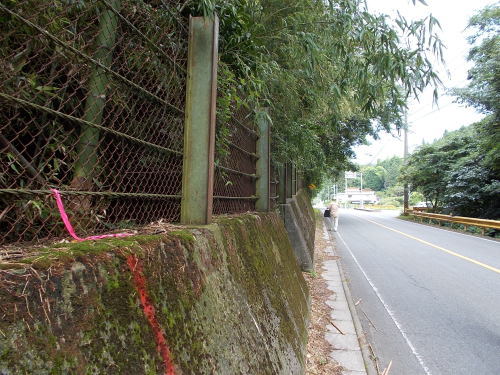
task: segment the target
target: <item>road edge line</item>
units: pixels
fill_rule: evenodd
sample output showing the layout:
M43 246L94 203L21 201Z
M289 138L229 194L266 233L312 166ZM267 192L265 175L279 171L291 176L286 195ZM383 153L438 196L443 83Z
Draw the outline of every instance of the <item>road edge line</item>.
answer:
M356 309L355 308L351 293L347 283L347 280L342 266L337 260L337 264L342 281L344 291L348 305L353 321L361 351L362 356L365 364L365 368L367 372L367 375L377 375L375 367L369 351L367 338L362 328L360 320Z
M364 364L367 375L378 375L373 361L371 358L368 346L368 341L364 332L357 312L355 308L351 293L347 283L347 279L339 258L335 260L341 279L344 292L353 323ZM327 231L330 241L332 241L332 234ZM324 220L323 222L323 228L328 228ZM338 256L338 252L334 246L336 256Z
M432 375L429 368L425 364L421 355L417 352L415 347L408 337L406 332L403 329L399 321L395 318L394 314L389 307L382 297L378 289L373 283L364 270L348 245L340 234L338 232L338 236L360 270L369 284L391 319L399 331L409 347L411 351L417 360L420 364L426 375Z

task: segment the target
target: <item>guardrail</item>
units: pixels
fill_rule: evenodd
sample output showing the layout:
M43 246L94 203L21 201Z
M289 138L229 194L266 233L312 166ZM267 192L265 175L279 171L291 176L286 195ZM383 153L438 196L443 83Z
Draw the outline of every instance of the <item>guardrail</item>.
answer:
M426 218L438 221L439 225L441 225L441 222L445 222L456 223L464 225L466 231L468 226L473 226L481 228L483 236L487 228L491 229L500 230L500 220L493 220L473 218L467 217L455 216L423 212L415 210L408 210L407 213L415 217Z

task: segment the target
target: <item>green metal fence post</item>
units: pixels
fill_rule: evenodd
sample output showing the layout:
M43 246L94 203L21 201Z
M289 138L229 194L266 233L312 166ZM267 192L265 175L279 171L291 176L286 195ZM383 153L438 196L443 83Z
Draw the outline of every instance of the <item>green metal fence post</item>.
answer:
M257 142L257 154L259 158L256 164L256 172L259 177L256 182L256 193L258 197L256 204L256 211L269 211L270 205L270 128L266 109L265 111L264 109L257 118L257 122L259 130L259 138Z
M292 163L291 183L292 197L294 194L295 196L297 192L296 179L296 168Z
M286 202L286 164L284 164L280 166L279 171L279 183L278 187L279 187L278 193L279 197L278 203L281 204L285 204Z
M181 212L181 224L210 224L212 217L214 166L215 129L217 74L218 42L218 17L214 15L213 19L202 17L190 17L189 29L188 74L186 92L183 169Z
M285 185L285 199L292 198L292 165L289 161L287 164L286 162L286 171L285 180L286 178Z

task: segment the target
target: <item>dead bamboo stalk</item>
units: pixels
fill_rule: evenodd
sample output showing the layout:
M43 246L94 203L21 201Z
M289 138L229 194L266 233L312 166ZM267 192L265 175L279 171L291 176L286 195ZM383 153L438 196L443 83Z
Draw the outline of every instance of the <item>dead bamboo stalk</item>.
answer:
M383 371L382 375L389 375L389 372L392 366L392 360L391 360L388 365L386 369Z
M95 169L98 160L97 149L99 144L100 130L94 126L82 125L79 141L77 147L78 156L75 164L74 177L72 183L73 187L84 188L89 188L92 180L92 174ZM87 97L84 111L83 120L99 125L101 125L105 106L110 79L103 68L99 66L94 66L90 76ZM107 8L102 10L99 20L99 30L96 42L96 51L93 57L102 64L107 67L111 66L114 46L116 42L118 22L118 17L111 9ZM121 4L122 0L110 0L109 4L115 11L119 12L121 8Z
M32 165L16 148L4 135L0 134L0 141L16 158L19 162L33 178L43 186L46 186L46 182L41 176L38 170L33 167Z
M345 335L340 329L340 328L337 327L331 320L327 318L329 322L340 334Z

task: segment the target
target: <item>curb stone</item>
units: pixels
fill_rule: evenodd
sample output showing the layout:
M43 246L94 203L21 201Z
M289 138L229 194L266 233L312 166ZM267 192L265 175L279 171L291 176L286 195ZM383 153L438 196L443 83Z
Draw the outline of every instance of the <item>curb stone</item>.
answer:
M343 375L378 375L371 360L367 341L362 329L347 282L346 278L339 260L329 260L324 262L325 271L321 274L327 283L327 288L337 293L326 302L334 310L331 315L331 321L345 334L343 335L334 327L330 323L327 327L328 331L324 338L336 349L331 353L331 357L344 367ZM323 222L323 238L328 241L328 245L325 250L327 254L334 256L336 255L332 242L331 234L328 232L326 222Z

